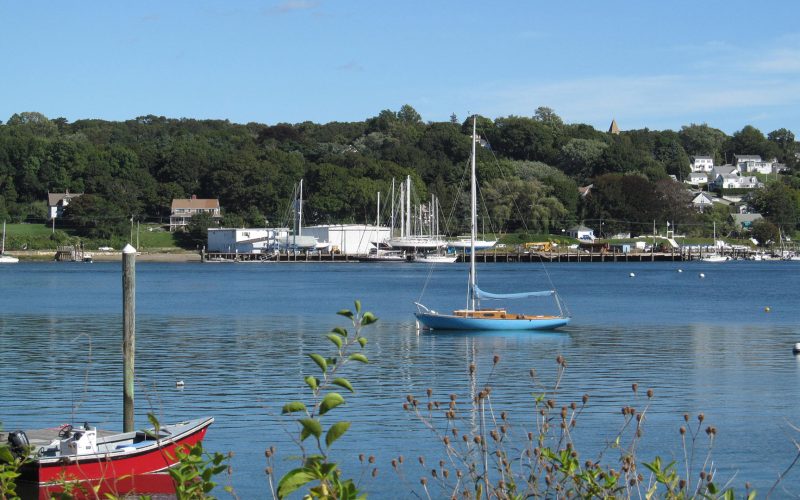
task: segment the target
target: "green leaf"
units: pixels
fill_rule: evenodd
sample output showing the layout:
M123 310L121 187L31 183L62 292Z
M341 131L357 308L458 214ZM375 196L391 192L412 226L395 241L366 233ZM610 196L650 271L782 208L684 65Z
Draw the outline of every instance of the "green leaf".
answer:
M358 353L354 353L349 356L350 361L351 360L358 361L363 363L367 363L369 362L366 356L362 354Z
M302 412L306 411L306 406L302 402L294 401L296 402L291 402L284 405L282 410L282 414L288 414L296 412Z
M354 302L356 313L360 313L361 311L361 304L360 300L355 300L355 304Z
M353 314L350 310L344 309L339 311L338 310L337 314L348 318L352 320L353 318Z
M378 318L374 316L371 312L365 312L360 323L364 326L374 323L378 321Z
M312 435L318 438L321 436L322 430L321 424L318 420L310 418L302 418L304 419L299 419L299 423L303 426L303 430L306 431L307 435Z
M14 457L10 450L7 446L0 446L0 462L3 462L10 463L14 461Z
M349 390L351 392L355 392L352 386L348 380L343 378L335 378L331 383Z
M338 347L337 348L341 349L343 343L342 338L338 335L334 333L329 333L325 336Z
M341 327L336 327L332 329L332 333L335 333L343 337L347 337L348 335L347 330Z
M363 349L366 346L367 342L367 338L363 337L359 337L358 340L358 342Z
M314 353L307 355L312 359L313 359L318 366L319 366L324 374L327 370L327 363L324 357L318 354Z
M295 491L309 482L315 479L312 473L311 473L305 469L299 468L291 471L282 477L278 484L277 494L279 498L284 498L289 494Z
M326 435L326 446L329 447L346 432L349 428L351 424L350 422L338 422L331 426Z
M327 393L320 404L319 410L319 414L323 415L332 409L344 403L345 401L341 395L337 393Z
M312 376L308 376L304 379L306 383L313 391L317 389L319 385L319 381L316 377Z

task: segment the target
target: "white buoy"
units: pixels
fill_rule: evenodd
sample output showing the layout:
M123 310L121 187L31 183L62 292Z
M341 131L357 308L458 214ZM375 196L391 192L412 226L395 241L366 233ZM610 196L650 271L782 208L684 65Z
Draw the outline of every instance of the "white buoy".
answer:
M678 273L682 273L684 271L682 269L678 269L677 271Z
M793 348L793 353L796 354L800 354L800 342L795 344Z
M702 279L703 278L705 278L705 274L703 273L699 273L699 277Z
M628 275L631 277L635 277L635 273L632 272Z
M770 312L771 310L772 309L768 306L767 305L764 309L765 312Z
M185 385L183 380L179 380L177 381L176 382L176 388L183 388L184 386Z

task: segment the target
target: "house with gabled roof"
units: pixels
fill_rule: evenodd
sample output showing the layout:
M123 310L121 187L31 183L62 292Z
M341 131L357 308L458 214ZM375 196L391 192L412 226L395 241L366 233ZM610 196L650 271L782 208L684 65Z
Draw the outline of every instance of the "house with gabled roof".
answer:
M747 213L743 214L739 213L733 213L731 217L737 229L742 230L751 230L752 225L755 221L763 219L762 215L757 213Z
M52 193L48 192L48 221L63 216L64 208L69 205L70 201L83 195L80 193L71 193L67 190L63 193Z
M692 205L698 212L702 213L713 205L713 198L709 193L705 192L700 192L695 194L694 198L692 200Z
M170 231L172 232L184 228L194 215L205 213L209 214L218 224L222 218L220 206L218 199L200 199L193 195L191 199L173 199L171 208L170 223Z
M691 172L687 178L683 181L687 184L698 186L708 183L708 175L704 172Z

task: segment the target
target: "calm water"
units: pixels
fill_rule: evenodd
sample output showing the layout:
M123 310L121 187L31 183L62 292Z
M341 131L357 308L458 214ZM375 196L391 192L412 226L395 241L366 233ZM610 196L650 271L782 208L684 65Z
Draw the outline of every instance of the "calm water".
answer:
M416 334L412 314L430 269L422 265L296 264L215 265L138 263L137 268L137 425L145 426L148 410L159 414L163 422L212 414L216 419L205 441L209 451L234 451L232 484L241 499L266 497L264 448L277 445L281 473L294 466L293 425L278 416L283 403L305 397L303 378L317 369L305 354L330 349L322 334L344 323L334 313L357 298L381 320L365 331L371 363L348 375L358 392L330 416L353 420L353 428L334 448L350 477L361 476L357 453L375 454L380 479L361 483L373 497L409 497L423 473L415 458L425 454L430 464L443 456L438 443L428 431L401 409L406 393L422 396L428 387L442 400L451 392L468 399L471 387L466 368L471 361L479 366L479 383L488 375L495 353L502 358L492 379L495 410L508 410L519 427L530 427L532 387L526 373L534 367L546 384L555 378L555 357L563 354L569 364L558 401L565 404L590 393L590 405L578 424L575 440L585 459L611 441L622 423L620 408L628 403L641 409L646 402L630 393L631 382L655 391L639 456L650 459L657 453L672 458L682 454L678 432L683 413L705 412L706 421L719 429L714 454L720 477L739 488L748 480L763 494L794 457L791 440L800 438L789 424L800 425L800 362L790 351L800 337L798 262L731 262L722 264L681 263L531 264L488 264L480 268L482 288L493 291L546 288L548 273L573 313L573 324L557 333ZM0 268L0 419L5 429L47 427L70 421L90 422L107 429L121 429L121 265L117 263L76 264L24 263ZM457 264L437 269L425 292L425 303L439 310L462 304L466 267ZM780 495L800 495L800 471L792 471ZM391 471L390 460L400 454L408 458L402 478ZM177 379L186 382L182 391L175 388Z

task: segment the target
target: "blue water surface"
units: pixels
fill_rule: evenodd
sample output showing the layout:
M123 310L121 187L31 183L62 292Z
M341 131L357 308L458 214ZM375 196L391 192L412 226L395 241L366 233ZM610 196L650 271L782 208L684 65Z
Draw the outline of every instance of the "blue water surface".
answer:
M273 444L279 452L275 467L280 475L297 465L296 424L279 414L283 403L308 397L303 378L318 371L307 353L329 353L332 345L323 334L346 322L334 313L358 299L381 320L366 330L368 364L345 368L357 393L345 395L348 404L331 412L329 421L352 420L351 430L332 449L349 477L354 477L373 498L407 498L421 493L419 479L446 458L438 437L402 408L408 393L427 403L426 389L432 389L432 400L445 401L454 393L465 410L476 389L490 383L495 414L506 411L520 437L533 428L533 397L557 380L557 355L568 361L557 393L548 394L561 405L591 397L573 433L577 449L588 459L607 447L623 424L622 406L647 409L645 430L637 452L642 459L684 460L679 429L687 412L694 429L699 412L718 430L712 453L718 480L742 491L746 480L764 494L793 460L800 421L800 361L792 353L793 344L800 341L798 262L494 264L479 264L480 288L494 292L532 291L556 286L573 316L572 324L556 332L416 333L413 316L415 300L442 311L465 305L466 265L454 264L432 268L417 264L292 263L288 264L175 264L139 262L136 277L136 425L146 426L149 411L165 422L208 415L216 417L204 443L209 451L233 452L231 476L219 482L232 485L240 499L269 497L264 450ZM122 428L121 333L122 328L121 263L22 263L0 267L0 417L4 429L47 427L66 422L89 422L107 429ZM800 472L792 469L776 491L782 495L800 495ZM701 430L697 454L704 459L708 440ZM392 471L391 460L404 456L401 472ZM445 426L442 411L432 413L435 426ZM620 453L606 450L604 459L614 464ZM358 455L375 456L374 464L360 464ZM643 394L649 387L655 392L651 402ZM469 364L476 364L477 375L469 376ZM464 419L463 431L474 423Z

